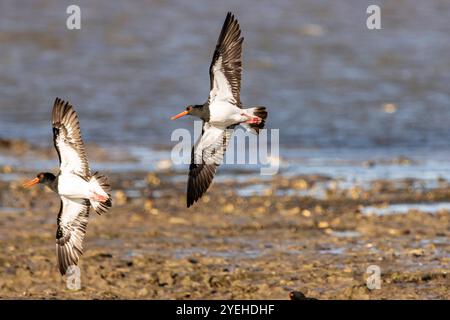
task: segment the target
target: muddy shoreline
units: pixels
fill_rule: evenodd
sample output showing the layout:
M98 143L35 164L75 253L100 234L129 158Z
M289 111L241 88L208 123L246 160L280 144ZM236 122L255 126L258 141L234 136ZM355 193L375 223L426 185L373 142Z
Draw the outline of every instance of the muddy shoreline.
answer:
M450 232L448 207L420 211L414 208L414 204L450 203L450 183L442 178L430 187L420 188L421 179L391 180L377 180L365 185L354 184L343 188L331 177L316 175L275 176L262 181L257 174L239 172L249 177L241 182L231 180L217 181L203 199L191 209L185 209L185 181L183 173L166 170L159 172L107 172L113 188L114 208L102 217L91 213L85 244L85 252L80 262L82 290L74 292L66 289L65 281L57 271L54 247L54 235L59 202L58 196L40 187L30 190L21 189L20 183L35 172L12 167L1 167L0 172L0 298L87 299L288 299L289 291L296 290L316 299L449 299ZM366 268L375 264L381 268L381 290L369 290L366 285ZM411 208L402 213L377 213L376 209L381 208L388 212L391 204L411 204ZM16 150L10 146L1 148L4 154ZM99 154L91 147L92 159Z

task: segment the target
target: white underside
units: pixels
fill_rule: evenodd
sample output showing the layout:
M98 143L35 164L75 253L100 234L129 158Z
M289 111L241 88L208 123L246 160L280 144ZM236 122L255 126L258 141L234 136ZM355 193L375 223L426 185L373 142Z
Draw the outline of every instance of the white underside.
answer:
M107 196L104 190L103 190L95 179L91 179L89 182L85 180L77 175L69 173L59 175L58 184L58 193L62 196L72 200L81 199L85 199L94 200L94 195L95 193L100 195Z
M245 114L245 110L238 107L227 101L217 101L210 105L210 119L209 123L214 126L221 128L225 128L231 125L240 123L249 119L241 114Z

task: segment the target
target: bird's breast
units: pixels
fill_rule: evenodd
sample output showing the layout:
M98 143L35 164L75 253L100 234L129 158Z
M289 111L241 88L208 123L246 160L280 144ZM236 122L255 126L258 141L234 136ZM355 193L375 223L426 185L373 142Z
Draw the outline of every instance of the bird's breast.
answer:
M241 109L229 102L225 101L217 101L209 106L210 110L210 123L214 125L227 127L227 126L238 123L240 118Z
M73 174L65 174L59 176L58 183L58 193L62 196L73 199L79 199L88 198L89 194L89 183L85 180L77 175Z

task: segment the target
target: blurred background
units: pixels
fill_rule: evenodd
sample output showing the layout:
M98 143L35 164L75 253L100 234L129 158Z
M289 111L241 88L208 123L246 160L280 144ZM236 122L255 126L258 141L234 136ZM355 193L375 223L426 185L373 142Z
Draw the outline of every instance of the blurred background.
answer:
M449 0L344 1L324 0L193 1L169 0L88 1L0 0L0 230L0 297L210 299L287 299L293 289L320 299L448 299L448 267L450 263L450 45ZM279 175L261 176L256 166L221 166L212 186L197 204L186 210L187 165L173 166L171 133L178 127L193 131L193 118L169 119L190 104L204 103L209 93L209 63L227 11L235 13L244 35L242 100L245 105L265 105L269 111L267 129L280 129L280 155L269 159L280 166ZM20 184L40 171L57 172L58 162L52 139L51 110L56 96L71 102L78 113L91 167L107 175L112 186L113 209L102 217L91 215L81 266L83 290L76 292L68 291L56 267L54 249L55 219L60 203L57 196L44 188L24 189ZM368 290L365 280L368 265L381 266L383 290ZM81 7L81 30L66 29L67 7L73 3ZM380 5L382 30L369 30L366 25L368 5Z
M55 96L71 101L79 114L85 141L131 155L145 169L152 169L152 162L168 158L170 149L175 143L170 141L170 133L177 127L192 128L192 120L169 121L169 117L183 109L186 105L205 101L209 92L209 64L220 29L227 11L233 11L239 20L244 36L242 100L246 105L266 105L270 111L267 128L280 128L282 170L326 171L336 160L380 159L404 156L420 165L406 174L420 173L434 177L448 174L450 154L450 94L448 90L450 79L449 2L441 0L423 2L414 0L392 1L377 1L382 10L382 30L368 30L366 26L367 8L371 1L292 0L270 1L197 1L187 4L183 1L78 1L82 17L82 30L67 30L66 25L66 9L71 1L0 1L0 139L23 139L34 145L51 146L50 113ZM388 177L399 173L394 167L374 172ZM10 163L18 160L0 156L0 163Z

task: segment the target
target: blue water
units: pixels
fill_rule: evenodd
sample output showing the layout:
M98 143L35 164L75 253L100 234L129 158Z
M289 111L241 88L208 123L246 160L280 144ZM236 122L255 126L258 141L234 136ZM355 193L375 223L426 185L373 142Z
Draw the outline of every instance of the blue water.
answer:
M357 0L340 2L329 0L289 1L197 1L193 4L178 0L161 2L133 0L121 3L109 1L78 1L82 11L82 30L69 32L65 27L67 1L20 1L5 0L0 3L0 137L21 137L36 143L49 143L49 122L52 103L56 95L72 101L80 115L85 139L102 144L145 145L170 144L170 132L179 126L190 128L192 124L189 120L169 121L169 117L191 103L200 103L206 99L209 88L208 69L213 49L226 12L231 9L239 18L245 39L242 101L250 105L267 105L270 109L269 128L281 128L282 144L306 147L414 147L429 146L450 149L450 90L450 49L448 15L450 3L444 0L426 1L379 2L382 9L382 30L370 31L365 27L366 9L370 2ZM384 103L393 103L398 107L396 113L386 113L383 108Z
M382 216L396 214L405 214L411 211L415 211L429 213L437 213L443 211L450 212L450 202L440 202L438 203L411 203L393 204L385 206L370 206L363 208L363 214L368 215L375 215Z

